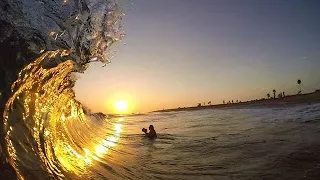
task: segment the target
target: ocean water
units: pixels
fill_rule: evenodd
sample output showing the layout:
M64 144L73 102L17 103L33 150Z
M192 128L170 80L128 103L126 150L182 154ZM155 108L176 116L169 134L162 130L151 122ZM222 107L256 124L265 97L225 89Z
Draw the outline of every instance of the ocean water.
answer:
M130 179L320 179L320 161L320 104L304 106L297 106L284 108L226 109L216 109L182 112L155 113L136 117L123 118L122 125L122 132L119 144L120 151L118 157L122 152L125 160L120 162L124 169L123 174ZM149 124L154 124L159 137L155 140L149 140L141 135L141 127L148 127Z
M40 66L42 61L54 57L64 57L67 52L62 50L46 52L22 70L17 81L13 85L13 96L7 101L4 117L4 125L6 132L7 159L15 169L19 178L30 179L318 179L320 175L320 104L302 105L296 105L274 108L252 107L233 109L208 109L204 110L154 113L138 116L110 118L100 113L92 113L75 99L75 95L70 84L74 83L71 72L73 68L72 62L67 60L52 68L46 69ZM151 124L155 126L158 136L154 141L145 137L140 129L146 128Z
M284 108L226 109L212 109L183 112L154 113L138 116L113 118L109 119L92 116L85 124L65 123L70 144L60 144L62 148L66 148L66 152L55 148L56 157L55 168L61 168L64 172L59 174L58 178L84 179L318 179L320 167L320 104L304 106L296 106ZM24 166L23 162L29 162L23 158L30 158L21 156L22 158L17 158L18 168L21 172L28 171L26 179L42 177L49 172L44 169L34 169L28 165ZM148 127L150 123L154 125L158 135L158 139L152 140L145 137L141 131L142 127ZM72 151L78 151L79 155L75 157Z
M239 109L210 109L197 111L157 113L128 117L110 118L100 113L93 113L76 100L73 87L76 82L73 72L84 72L90 62L100 61L105 64L109 63L112 56L111 45L123 36L121 21L123 14L118 0L98 1L94 0L78 1L64 1L58 0L46 1L30 0L24 1L20 0L10 1L6 0L1 4L0 19L2 33L0 43L10 55L5 63L2 62L5 79L1 88L1 101L6 102L2 112L3 132L0 133L4 142L1 154L14 169L19 179L319 179L320 175L320 128L320 104L276 108L251 107ZM158 135L158 139L150 140L140 131L143 127L147 128L150 124L154 125Z
M282 108L261 108L223 109L212 109L183 112L154 113L138 116L113 118L109 119L97 116L92 116L82 124L70 122L65 124L69 140L55 146L59 145L67 150L65 151L55 148L56 157L55 168L61 168L64 172L58 178L83 179L320 179L320 104L296 106ZM154 125L158 135L158 139L150 140L145 137L141 131L143 127L147 128L150 124ZM19 167L20 172L28 171L27 178L44 176L46 170L35 169L28 167ZM72 151L76 151L80 154L76 158ZM17 162L27 161L18 158Z
M252 107L237 109L211 109L192 111L153 113L137 116L109 118L101 114L86 115L79 109L74 112L55 121L47 117L50 122L42 122L43 126L32 130L28 126L36 127L34 123L28 124L28 117L23 125L17 122L12 124L7 138L9 145L8 150L11 154L11 161L20 176L26 179L42 179L46 178L65 179L219 179L320 179L320 103L311 105L298 105L282 108L274 108ZM147 128L150 124L154 125L159 138L152 140L145 137L141 131L143 127ZM18 106L14 108L20 111Z

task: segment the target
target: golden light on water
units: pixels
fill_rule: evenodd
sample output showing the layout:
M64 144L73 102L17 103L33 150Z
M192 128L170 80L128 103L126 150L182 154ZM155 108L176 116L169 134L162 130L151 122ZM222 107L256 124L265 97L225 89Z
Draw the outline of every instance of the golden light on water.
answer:
M128 102L125 100L119 99L121 100L116 100L114 103L114 107L118 114L119 113L123 113L127 111L128 107Z
M106 154L112 152L108 150L115 147L119 141L122 128L120 122L125 119L121 118L115 122L114 119L106 119L104 124L106 128L99 128L99 126L91 129L86 126L93 123L89 116L84 113L82 106L79 102L74 99L74 92L66 84L70 81L69 74L73 68L73 63L70 61L66 61L51 69L45 69L40 66L41 61L47 58L52 58L56 56L63 56L68 53L65 51L51 51L45 53L40 57L23 69L19 76L18 80L13 85L12 90L15 90L12 96L7 103L4 115L4 125L7 130L6 136L7 150L10 155L9 161L19 174L19 168L16 164L19 155L16 150L16 146L11 139L16 140L12 133L16 132L15 127L8 123L9 116L15 108L11 108L16 100L21 101L23 107L22 120L30 129L32 137L36 143L34 148L48 172L53 172L63 178L63 171L70 172L79 176L85 174L89 167L94 165L96 161L106 158ZM119 112L124 113L128 108L128 103L124 100L119 100L114 102L114 108ZM42 141L41 137L42 132L44 136ZM73 126L76 130L69 128ZM74 142L81 142L80 145Z
M115 129L117 134L120 134L121 132L121 124L115 124Z
M107 136L106 139L102 140L99 144L96 145L95 150L95 154L99 157L103 157L107 152L109 148L116 146L116 142L119 140L121 131L122 131L121 124L116 123L115 125L114 123L114 128L113 130L115 131L114 134Z
M102 157L103 157L103 155L107 153L108 148L102 144L98 144L95 149L95 152L97 156Z

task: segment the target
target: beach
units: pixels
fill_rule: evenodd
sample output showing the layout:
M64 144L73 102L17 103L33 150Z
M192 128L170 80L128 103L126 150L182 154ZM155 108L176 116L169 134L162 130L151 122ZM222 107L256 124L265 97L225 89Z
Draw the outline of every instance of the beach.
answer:
M265 99L265 98L258 100L253 100L244 102L234 103L223 104L211 105L198 106L178 108L169 109L157 110L152 112L160 112L181 111L187 111L194 110L211 109L232 108L265 108L280 107L284 107L300 105L308 105L313 104L320 103L320 91L318 90L312 93L293 95L288 96L280 98L275 98Z

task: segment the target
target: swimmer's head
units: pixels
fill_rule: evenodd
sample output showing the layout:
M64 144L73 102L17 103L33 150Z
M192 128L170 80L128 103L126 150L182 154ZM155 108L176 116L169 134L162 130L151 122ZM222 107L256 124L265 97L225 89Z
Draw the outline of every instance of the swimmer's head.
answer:
M154 126L152 125L150 125L149 128L149 130L154 130Z

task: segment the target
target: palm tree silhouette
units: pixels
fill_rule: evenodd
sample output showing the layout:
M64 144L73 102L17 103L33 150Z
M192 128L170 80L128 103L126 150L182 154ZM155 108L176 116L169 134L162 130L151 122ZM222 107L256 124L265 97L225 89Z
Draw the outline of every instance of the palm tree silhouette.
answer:
M274 98L276 98L276 90L275 89L273 90Z
M299 86L299 90L298 94L301 94L302 90L301 92L301 80L299 79L298 78L297 82Z
M268 92L267 97L269 100L270 98L270 94Z

